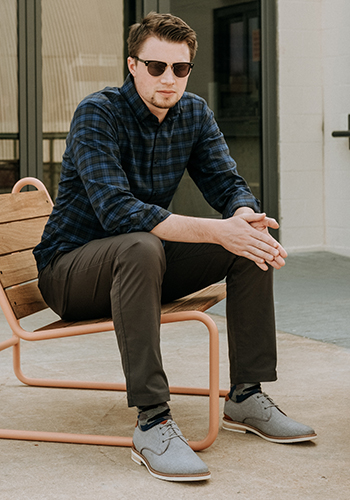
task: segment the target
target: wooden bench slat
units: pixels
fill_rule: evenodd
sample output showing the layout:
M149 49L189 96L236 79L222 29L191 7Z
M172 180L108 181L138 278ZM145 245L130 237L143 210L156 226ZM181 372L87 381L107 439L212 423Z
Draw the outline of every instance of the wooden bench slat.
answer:
M0 257L0 282L4 288L5 288L23 283L36 279L38 273L35 259L31 249L26 251L9 254Z
M35 332L45 331L51 329L61 328L65 328L75 326L79 326L92 324L96 324L105 322L112 321L112 318L104 317L106 318L101 318L88 320L78 321L72 321L58 320L35 330Z
M39 289L37 285L37 281L33 281L24 285L21 285L6 289L5 292L11 305L15 315L17 319L20 319L47 308L48 307L42 297Z
M219 284L214 284L204 289L172 302L162 306L162 314L172 313L172 312L196 310L203 312L222 300L226 297L226 283L217 283Z
M0 224L0 255L7 254L34 248L39 243L47 220L46 216L38 218Z
M222 283L214 284L204 289L170 303L162 306L161 310L162 314L167 314L175 312L187 311L191 311L195 310L203 312L222 300L226 297L226 284ZM65 328L73 326L78 326L99 323L113 320L110 318L100 318L96 319L83 321L69 321L59 320L35 330L36 332L59 328Z
M48 216L52 210L52 204L50 199L44 191L29 191L27 192L4 194L0 196L0 224L7 222L25 219L30 219L35 217Z

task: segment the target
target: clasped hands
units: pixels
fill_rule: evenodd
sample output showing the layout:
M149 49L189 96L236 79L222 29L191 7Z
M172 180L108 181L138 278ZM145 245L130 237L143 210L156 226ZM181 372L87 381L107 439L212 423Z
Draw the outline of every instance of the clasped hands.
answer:
M278 270L284 266L287 253L283 247L268 233L268 228L278 229L279 225L275 219L267 217L265 213L256 213L251 209L247 207L242 207L237 209L233 217L226 219L235 225L235 233L238 238L235 238L235 242L231 241L224 245L228 250L252 260L264 271L268 270L268 264ZM232 244L237 247L234 251Z

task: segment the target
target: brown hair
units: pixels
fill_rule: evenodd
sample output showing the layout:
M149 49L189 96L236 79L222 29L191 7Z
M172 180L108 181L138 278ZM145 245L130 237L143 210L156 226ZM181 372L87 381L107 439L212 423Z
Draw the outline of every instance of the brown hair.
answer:
M188 26L183 20L170 14L162 14L151 12L139 23L134 24L130 27L128 41L127 39L129 55L131 57L138 56L139 53L143 44L149 37L153 36L166 41L178 43L186 42L190 52L190 61L194 59L197 49L196 32Z

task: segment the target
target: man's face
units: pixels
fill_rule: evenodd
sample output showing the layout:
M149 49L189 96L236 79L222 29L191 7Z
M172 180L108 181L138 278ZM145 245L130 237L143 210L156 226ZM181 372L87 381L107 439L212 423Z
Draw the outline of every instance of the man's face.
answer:
M178 62L190 62L190 53L188 45L184 42L180 43L174 43L162 40L155 37L150 37L144 43L138 57L144 60L154 60L168 63L164 73L156 77L150 75L145 64L129 56L128 61L129 72L133 75L136 89L138 93L153 114L157 116L160 122L163 121L169 108L173 107L180 99L185 91L189 75L181 78L175 76L173 71L170 65Z

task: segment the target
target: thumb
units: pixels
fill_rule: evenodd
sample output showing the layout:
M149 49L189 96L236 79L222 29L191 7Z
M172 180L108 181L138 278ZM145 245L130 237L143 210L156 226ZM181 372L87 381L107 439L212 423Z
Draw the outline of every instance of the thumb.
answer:
M260 222L266 218L266 214L264 213L257 213L249 212L245 213L242 213L237 216L243 219L247 222L249 223L256 222Z

